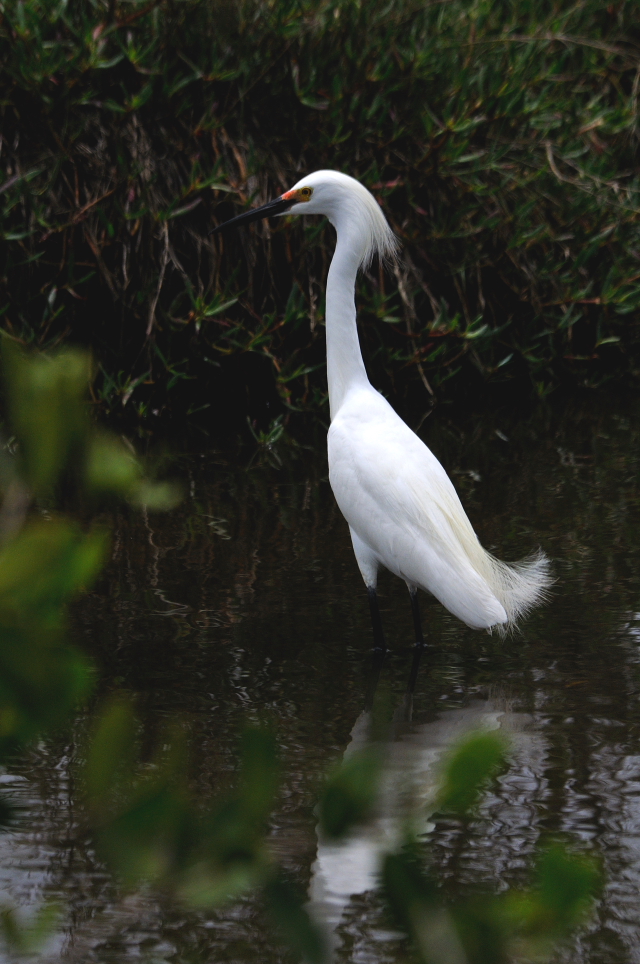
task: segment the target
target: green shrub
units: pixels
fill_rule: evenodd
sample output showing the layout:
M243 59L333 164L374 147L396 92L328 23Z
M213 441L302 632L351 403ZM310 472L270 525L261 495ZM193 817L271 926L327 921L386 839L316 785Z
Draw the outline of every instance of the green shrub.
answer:
M5 328L26 342L44 345L70 339L92 346L100 362L99 392L106 408L150 419L156 413L209 411L215 424L224 408L261 412L277 391L283 404L319 409L324 403L323 284L331 248L330 233L317 224L262 227L224 241L207 239L209 227L241 206L278 194L305 171L333 166L361 178L378 196L403 243L403 262L391 279L375 271L361 286L362 337L375 380L384 387L391 375L405 380L412 393L446 395L488 380L543 394L560 384L596 386L611 378L636 380L639 349L637 118L638 29L635 2L560 4L546 0L418 2L411 0L314 0L232 3L227 0L159 0L155 2L0 0L0 45L4 182L0 185L4 242L1 272Z

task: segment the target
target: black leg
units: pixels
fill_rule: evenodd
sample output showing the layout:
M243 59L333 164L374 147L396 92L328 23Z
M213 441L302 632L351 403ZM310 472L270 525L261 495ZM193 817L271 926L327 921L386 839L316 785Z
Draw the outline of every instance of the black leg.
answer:
M385 660L386 652L376 647L372 653L372 659L365 700L364 710L372 711L376 691L379 680L381 670Z
M415 635L416 647L423 648L425 644L423 635L417 590L414 588L409 590L410 592L410 596Z
M414 692L419 668L424 647L422 646L416 645L414 649L410 674L407 687L407 695L412 697Z
M413 696L422 655L425 648L425 644L423 635L417 591L414 587L409 589L414 627L415 639L415 645L410 673L408 682L405 706L406 712L405 720L411 720Z
M384 653L387 649L383 631L381 619L378 606L377 595L375 587L367 587L371 617L374 640L374 648L380 650Z

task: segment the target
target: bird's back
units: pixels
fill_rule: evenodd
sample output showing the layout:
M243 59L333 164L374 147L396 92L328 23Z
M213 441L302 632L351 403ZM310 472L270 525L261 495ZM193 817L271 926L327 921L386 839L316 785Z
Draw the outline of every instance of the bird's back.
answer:
M473 628L486 628L507 623L534 604L548 582L542 560L532 559L511 567L492 558L480 544L450 480L437 458L397 415L383 397L371 387L358 388L349 393L332 422L328 438L330 481L337 501L350 526L382 565L403 579L432 593L453 613ZM532 574L538 565L537 578Z

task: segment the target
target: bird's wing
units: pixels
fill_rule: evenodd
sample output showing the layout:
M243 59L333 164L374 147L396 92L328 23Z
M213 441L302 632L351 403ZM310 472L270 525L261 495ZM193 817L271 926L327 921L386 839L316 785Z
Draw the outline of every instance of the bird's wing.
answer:
M431 541L445 549L471 537L476 544L477 539L452 483L439 461L380 396L384 406L381 411L371 411L371 402L366 406L364 418L359 406L345 407L331 425L329 436L329 459L332 485L339 501L347 500L351 509L357 512L360 504L370 510L373 503L395 526L418 531Z
M329 463L331 484L340 507L350 525L386 567L408 581L431 591L444 605L470 625L489 625L505 621L506 615L483 576L485 554L466 515L451 481L435 456L396 414L380 395L374 400L369 392L345 403L332 423L329 434Z

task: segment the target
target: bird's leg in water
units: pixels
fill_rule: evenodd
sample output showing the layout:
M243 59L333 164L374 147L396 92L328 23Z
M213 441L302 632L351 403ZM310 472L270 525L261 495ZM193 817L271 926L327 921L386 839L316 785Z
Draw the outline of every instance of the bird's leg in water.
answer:
M422 655L423 653L423 647L417 645L414 650L411 668L407 688L406 700L408 705L412 705L413 696ZM412 716L408 715L405 719L410 720Z
M412 664L407 687L407 692L405 698L405 721L410 722L412 716L413 700L413 696L422 655L425 645L423 636L417 591L415 588L409 588L415 636L416 641L413 655Z
M381 670L387 651L378 604L376 591L375 587L367 586L374 640L374 645L371 670L365 701L365 709L371 711Z
M372 654L372 660L365 701L364 709L368 711L372 711L376 691L381 671L387 652L375 647Z
M370 586L367 588L374 640L374 648L380 650L384 653L387 649L378 605L376 589Z
M417 589L411 587L410 592L411 607L413 619L416 647L423 648L425 644L422 629Z

